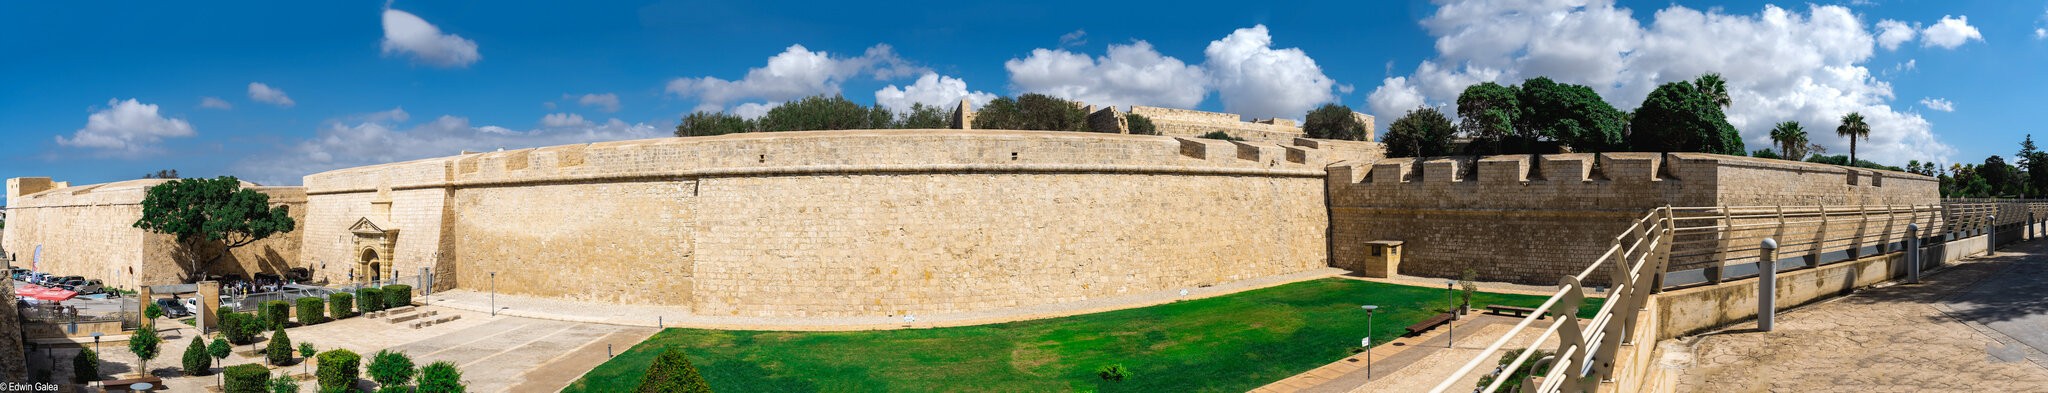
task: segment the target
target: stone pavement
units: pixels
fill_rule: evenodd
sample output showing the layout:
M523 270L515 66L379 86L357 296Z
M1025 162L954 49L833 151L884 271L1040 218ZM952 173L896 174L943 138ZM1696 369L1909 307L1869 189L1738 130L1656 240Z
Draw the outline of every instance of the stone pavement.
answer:
M1522 318L1474 313L1461 318L1456 324L1455 345L1447 345L1446 337L1451 331L1440 327L1415 337L1402 337L1374 347L1371 379L1366 378L1364 354L1355 355L1321 367L1254 390L1261 393L1302 392L1412 392L1429 390L1513 327ZM1505 348L1526 347L1553 319L1545 319L1546 323L1535 324L1511 341ZM1479 376L1476 372L1459 386L1476 385Z
M1660 343L1668 352L1659 365L1678 372L1678 391L1912 392L1935 391L1976 392L2048 392L2048 368L2043 367L2040 351L2048 319L2048 305L2043 299L2048 280L2048 242L2020 243L1991 257L1968 260L1925 278L1923 284L1901 284L1869 289L1852 295L1780 313L1773 332L1756 332L1754 322L1736 325L1722 331Z

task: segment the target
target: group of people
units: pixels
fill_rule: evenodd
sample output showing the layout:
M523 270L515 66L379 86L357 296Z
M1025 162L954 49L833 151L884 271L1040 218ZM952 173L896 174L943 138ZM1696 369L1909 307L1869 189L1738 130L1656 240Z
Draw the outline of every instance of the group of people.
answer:
M223 290L232 295L244 295L258 293L263 293L279 291L285 289L290 285L295 285L295 282L288 280L274 280L260 277L253 281L236 281L228 284Z

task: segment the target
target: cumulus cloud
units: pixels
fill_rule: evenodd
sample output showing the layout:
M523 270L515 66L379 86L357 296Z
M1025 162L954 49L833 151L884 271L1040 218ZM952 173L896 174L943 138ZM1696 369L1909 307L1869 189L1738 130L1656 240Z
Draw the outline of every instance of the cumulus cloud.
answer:
M200 108L221 109L225 110L234 108L232 104L220 98L209 96L201 98Z
M1369 109L1372 113L1385 114L1396 114L1391 116L1382 115L1382 123L1389 122L1412 110L1420 108L1426 105L1426 99L1419 89L1409 84L1407 77L1392 77L1387 79L1381 87L1373 91L1368 97Z
M295 103L283 90L274 88L262 83L253 82L248 85L247 92L249 98L255 101L269 103L281 107L293 107Z
M765 67L751 68L740 80L727 80L714 77L678 78L668 82L666 90L681 97L698 99L697 111L719 111L736 102L757 101L755 107L816 95L839 94L843 83L850 78L865 75L880 81L918 74L927 71L899 57L889 45L883 44L868 48L860 57L836 57L825 51L811 51L801 45L792 45L783 52L769 58Z
M1977 28L1968 24L1966 16L1945 16L1936 23L1925 28L1922 32L1924 46L1953 49L1973 40L1978 41L1984 41L1981 33Z
M2036 39L2041 39L2048 38L2048 28L2036 28L2034 31L2034 35Z
M1351 91L1351 85L1339 85L1324 74L1314 60L1299 48L1273 49L1270 31L1262 25L1238 29L1206 46L1204 63L1196 65L1160 53L1146 40L1126 45L1109 45L1106 55L1095 57L1062 49L1034 49L1028 57L1006 61L1013 90L1040 93L1102 105L1139 105L1192 108L1204 100L1212 88L1219 94L1226 111L1254 117L1300 117L1315 105L1336 100L1335 91Z
M1131 105L1163 106L1187 108L1199 104L1207 93L1206 74L1201 68L1161 54L1148 42L1139 41L1126 45L1110 44L1106 55L1094 58L1065 50L1035 49L1025 58L1005 61L1014 91L1038 93L1100 105L1126 106Z
M747 103L736 106L729 111L729 113L746 119L756 119L763 116L770 110L780 106L784 102L766 102L764 103Z
M1903 22L1894 20L1883 20L1875 24L1878 30L1877 43L1888 50L1895 50L1900 44L1912 40L1917 34L1916 28Z
M420 124L406 124L402 109L354 116L349 120L330 121L322 126L314 137L289 145L273 154L257 156L237 163L235 170L262 184L288 185L300 184L304 175L342 168L454 155L462 151L486 151L668 136L662 127L643 123L629 123L616 119L599 122L587 121L576 115L544 117L542 129L520 130L495 125L473 126L466 117L442 116Z
M542 119L541 123L544 128L558 128L584 126L592 124L581 116L576 114L563 113L547 114Z
M1392 119L1411 107L1416 92L1428 103L1452 103L1465 86L1486 81L1513 83L1543 75L1562 82L1589 85L1618 108L1633 109L1659 84L1690 79L1705 73L1718 72L1728 81L1732 101L1728 118L1752 147L1768 145L1768 128L1780 121L1799 121L1810 130L1832 130L1846 112L1861 112L1873 129L1868 141L1859 142L1860 155L1896 165L1909 160L1946 162L1955 150L1936 139L1931 123L1917 114L1897 110L1888 103L1896 98L1889 83L1874 76L1868 65L1878 47L1878 39L1852 11L1842 6L1809 6L1805 14L1769 5L1754 14L1731 14L1674 6L1656 11L1646 25L1609 0L1569 4L1484 0L1446 2L1423 24L1436 39L1437 57L1420 63L1412 74L1387 78L1373 94L1370 108L1381 118ZM1848 140L1823 131L1812 138L1832 150L1846 151ZM1922 40L1940 40L1924 30Z
M186 120L161 116L158 105L141 103L134 99L124 100L110 99L107 108L97 110L89 115L86 126L75 131L71 137L55 136L58 145L96 150L103 155L134 157L156 152L156 144L164 138L188 137L196 134L195 129Z
M1222 39L1210 43L1205 51L1207 68L1226 111L1248 116L1270 118L1279 117L1298 118L1317 105L1337 100L1332 90L1336 83L1324 74L1314 60L1298 48L1272 49L1272 38L1265 26L1257 25L1250 28L1241 28Z
M444 34L438 27L411 13L394 9L385 9L382 16L382 24L384 35L382 42L382 53L387 56L409 54L417 62L440 67L466 67L480 60L477 43L454 34Z
M925 73L909 86L899 87L892 84L874 92L875 103L898 113L908 113L914 103L941 108L950 108L965 99L978 108L994 99L996 95L980 91L970 91L965 81L961 79L939 75L935 73Z
M610 113L619 111L620 103L618 96L614 93L610 93L598 94L592 93L580 96L564 95L565 100L573 98L577 101L579 105L586 107L595 107L602 111Z
M1921 104L1929 109L1944 112L1954 112L1954 103L1944 98L1923 98L1920 102Z

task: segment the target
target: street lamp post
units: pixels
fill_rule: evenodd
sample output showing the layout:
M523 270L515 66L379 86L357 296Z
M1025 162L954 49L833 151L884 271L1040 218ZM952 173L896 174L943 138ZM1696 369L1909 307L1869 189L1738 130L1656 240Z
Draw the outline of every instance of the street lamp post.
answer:
M1456 293L1454 289L1455 282L1451 281L1446 281L1447 294L1450 296L1451 306L1449 313L1451 316L1451 322L1446 323L1447 331L1446 340L1447 338L1447 348L1454 348L1455 326L1455 322L1458 318L1457 308Z
M1372 352L1371 338L1374 330L1373 319L1373 315L1378 306L1374 305L1363 305L1362 307L1368 314L1368 331L1365 342L1366 346L1365 350L1366 354L1366 376L1367 380L1371 380L1372 360Z
M495 278L496 272L490 272L490 284L491 290L490 303L491 316L495 317L497 309L495 306Z

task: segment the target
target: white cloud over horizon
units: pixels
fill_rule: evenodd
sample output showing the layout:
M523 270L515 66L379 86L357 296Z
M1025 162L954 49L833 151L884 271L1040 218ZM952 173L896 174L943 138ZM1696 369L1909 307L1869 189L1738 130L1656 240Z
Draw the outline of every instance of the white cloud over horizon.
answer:
M110 99L106 108L96 110L89 115L85 126L75 131L71 137L56 136L55 141L61 146L95 150L95 155L134 158L158 152L158 143L165 138L189 137L196 134L196 129L184 119L166 117L159 113L159 107L154 104L144 104L133 98L126 100Z
M250 157L234 165L237 172L260 184L275 185L298 185L305 175L336 169L455 155L463 151L492 151L618 140L653 138L671 135L661 127L644 123L627 123L615 118L600 122L589 121L575 114L550 114L543 117L540 129L520 130L492 125L475 126L465 117L446 115L418 124L405 124L410 116L400 108L387 111L349 116L344 120L333 120L320 127L316 135L270 153Z
M1909 160L1946 162L1956 150L1935 138L1932 124L1918 114L1901 111L1889 103L1896 98L1889 82L1876 78L1868 65L1881 42L1858 16L1845 7L1813 5L1804 13L1767 5L1755 14L1725 14L1719 9L1703 11L1676 5L1655 11L1647 22L1635 20L1630 9L1615 6L1611 0L1595 0L1574 6L1501 0L1447 1L1423 24L1435 38L1436 57L1419 63L1411 74L1390 76L1369 95L1369 107L1388 124L1414 106L1451 103L1466 86L1489 80L1511 85L1538 76L1589 86L1621 110L1632 110L1658 84L1691 79L1704 73L1720 73L1728 81L1732 102L1728 121L1742 132L1749 147L1767 146L1769 126L1781 121L1799 121L1810 130L1832 130L1846 112L1862 112L1874 130L1867 141L1859 142L1860 155L1884 163L1901 164ZM1812 139L1834 151L1847 152L1848 141L1829 132L1814 132ZM1927 42L1949 39L1932 27L1920 33Z
M1039 93L1101 105L1127 106L1132 105L1195 108L1214 90L1227 112L1258 118L1300 118L1316 105L1337 100L1336 91L1350 92L1349 85L1337 85L1305 52L1297 48L1275 49L1269 29L1262 24L1236 30L1206 46L1202 64L1191 64L1174 57L1162 55L1147 41L1108 45L1105 55L1095 57L1062 49L1035 48L1027 57L1005 61L1005 69L1010 73L1012 89L1019 93Z
M283 90L274 88L266 84L257 82L251 82L247 88L247 94L250 99L259 102L267 103L281 107L288 108L295 105L295 101L290 98Z
M914 103L949 110L964 98L976 109L997 98L995 94L979 91L970 91L964 80L928 72L921 76L912 84L901 87L892 84L879 89L874 93L876 105L884 107L899 114L909 113Z
M604 93L602 94L590 93L575 97L579 105L586 107L595 107L604 112L609 113L613 113L619 111L620 107L620 101L616 93ZM565 95L563 99L570 99L571 95Z
M444 34L440 28L411 13L399 10L387 8L382 15L383 38L380 51L386 56L411 54L416 62L444 68L456 68L467 67L481 59L476 42L454 34Z
M693 111L725 111L729 109L739 115L740 106L753 105L747 110L765 112L765 107L809 96L841 94L844 82L856 76L869 76L876 80L889 80L918 74L928 71L899 57L888 44L879 44L868 48L862 55L853 57L835 56L825 51L812 51L799 44L789 46L782 52L769 58L763 67L751 68L742 79L728 80L710 76L676 78L667 83L666 91L683 98L694 98L699 101Z

